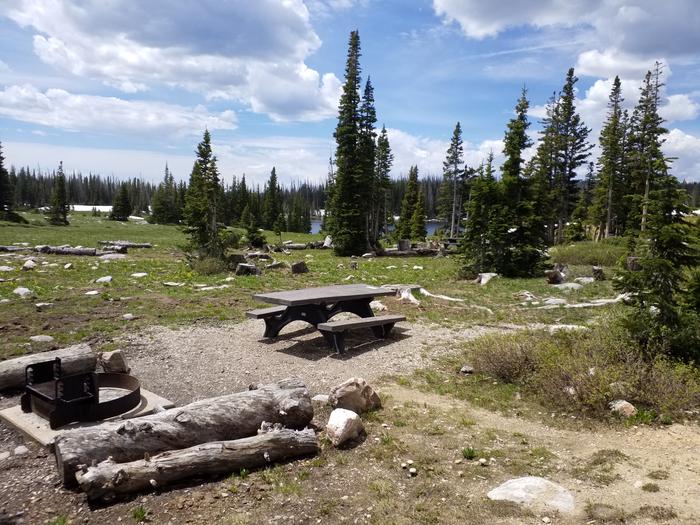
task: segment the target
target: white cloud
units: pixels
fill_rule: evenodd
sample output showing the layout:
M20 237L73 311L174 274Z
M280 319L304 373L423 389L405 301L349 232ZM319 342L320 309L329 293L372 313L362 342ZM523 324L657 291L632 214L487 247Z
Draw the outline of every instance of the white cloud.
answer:
M682 131L679 129L675 128L670 130L666 137L666 141L663 146L664 153L671 157L677 157L672 166L672 172L681 180L700 182L700 137L689 134Z
M617 75L622 77L633 78L641 78L652 66L655 60L662 61L661 57L656 57L652 59L634 56L611 49L600 51L594 48L593 50L585 51L579 55L575 69L577 74L584 75L602 77L613 77Z
M321 120L335 115L341 82L332 74L322 75L306 66L305 59L320 46L320 40L310 24L308 11L302 0L258 0L254 2L221 2L213 0L170 2L162 1L136 2L124 0L83 2L55 0L27 0L9 9L6 15L22 27L35 29L34 51L43 62L80 77L96 79L128 93L145 91L161 85L176 86L214 98L234 100L249 104L254 111L269 114L277 120Z
M116 133L178 135L200 134L206 126L211 130L222 129L234 129L236 125L236 117L234 111L225 111L217 114L209 112L203 106L187 107L159 102L137 100L133 101L101 96L73 94L61 89L50 89L43 92L30 85L12 85L0 91L0 115L20 121L71 131L85 131L105 133Z
M659 108L660 115L669 122L684 120L692 120L696 118L700 111L700 105L685 94L676 94L667 96L666 103Z

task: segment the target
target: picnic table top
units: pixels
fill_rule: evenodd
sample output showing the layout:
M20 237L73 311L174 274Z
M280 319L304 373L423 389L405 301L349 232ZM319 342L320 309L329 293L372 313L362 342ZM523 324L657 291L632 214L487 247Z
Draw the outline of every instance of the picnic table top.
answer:
M334 303L340 301L371 298L377 296L383 296L394 295L396 291L386 288L377 287L361 284L350 284L348 285L335 285L286 291L254 294L253 298L262 302L277 304L288 306L299 306L308 304L329 303Z

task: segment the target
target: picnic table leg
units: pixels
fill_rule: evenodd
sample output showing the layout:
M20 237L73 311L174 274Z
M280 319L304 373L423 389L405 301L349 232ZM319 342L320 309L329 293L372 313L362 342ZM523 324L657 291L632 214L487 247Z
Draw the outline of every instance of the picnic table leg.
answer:
M389 323L391 324L382 325L371 327L375 337L383 339L387 338L390 334L393 328L395 323Z
M335 350L337 354L343 354L345 346L344 341L344 332L335 332L331 333L327 332L322 332L324 337L333 350Z
M288 324L294 321L304 321L314 326L327 321L328 317L326 310L318 305L305 305L303 306L289 306L280 316L269 317L265 319L265 327L264 337L269 338L273 338L277 336L281 330Z

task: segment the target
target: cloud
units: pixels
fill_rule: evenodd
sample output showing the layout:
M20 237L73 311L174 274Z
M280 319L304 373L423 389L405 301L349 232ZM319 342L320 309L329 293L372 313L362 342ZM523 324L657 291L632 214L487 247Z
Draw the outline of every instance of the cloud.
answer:
M69 131L86 131L104 133L114 133L180 135L200 134L206 126L211 130L222 129L234 129L236 125L236 114L232 111L225 111L217 114L209 112L202 106L188 107L154 101L130 100L101 96L73 94L61 89L49 89L43 92L31 85L12 85L0 91L0 115L21 121Z
M663 61L660 56L653 59L643 58L616 51L611 49L600 51L596 49L582 52L578 57L577 63L575 68L578 75L584 75L602 77L613 77L617 75L621 77L634 78L641 78L652 66L655 60Z
M666 120L670 122L684 120L692 120L696 118L700 111L700 105L685 94L677 94L667 96L666 103L659 108L660 115Z
M23 28L32 28L36 31L33 40L35 54L45 63L78 76L99 80L126 93L142 92L162 85L182 88L208 97L243 102L257 112L267 113L277 120L321 120L335 115L341 84L333 74L321 74L309 68L304 60L322 44L309 22L309 13L302 0L258 0L254 2L222 2L214 0L168 2L164 0L144 2L117 0L108 2L67 0L27 0L8 10L6 15ZM288 94L293 87L293 97Z
M681 180L700 182L700 137L689 134L682 131L679 129L675 128L670 130L666 136L666 140L663 146L664 153L670 157L676 157L676 159L672 164L672 172Z

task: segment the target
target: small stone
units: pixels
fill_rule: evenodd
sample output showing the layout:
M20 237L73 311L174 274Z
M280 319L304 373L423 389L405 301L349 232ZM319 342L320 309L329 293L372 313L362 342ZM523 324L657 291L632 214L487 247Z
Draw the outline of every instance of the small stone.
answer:
M414 461L410 459L406 461L407 465L409 465L409 466L414 464Z
M362 254L361 258L371 258L376 257L376 253L374 252L369 252Z
M138 273L133 273L132 272L131 277L136 278L142 278L148 275L146 272L136 272Z
M542 522L546 524L547 524L551 523L551 519L548 517L546 516L542 518Z
M29 297L29 296L33 295L33 292L27 288L23 287L18 287L13 290L14 294L18 295L23 298Z
M95 283L108 283L112 281L112 276L106 276L96 279Z
M461 367L459 373L465 375L470 375L474 373L475 371L474 367L470 365L466 364Z
M316 402L322 404L328 404L329 402L329 395L323 394L319 394L314 396L310 399L314 402Z
M478 463L482 466L487 466L488 464L488 460L484 458L480 458L478 461Z
M37 264L34 260L30 259L23 264L22 269L23 270L32 270L32 269L36 268Z
M7 451L2 451L4 452L0 452L0 461L3 461L9 458L11 454Z
M185 285L185 283L177 282L164 282L163 285L169 287L181 287Z
M67 269L71 269L73 266L73 264L71 263L67 263L62 267L67 270Z
M357 270L359 267L359 263L356 261L351 261L350 264L349 268L352 270Z
M412 269L415 270L422 270L424 269L423 266L415 265L414 265Z
M408 466L408 464L404 462L403 461L400 465L402 469L406 469Z
M126 313L121 317L125 320L130 321L136 319L136 317L134 314L130 313Z
M3 265L4 266L0 266L0 271L5 272L7 272L14 271L14 267Z
M415 468L410 468L409 470L409 474L412 476L416 476L417 474L417 469Z
M374 311L386 311L387 309L386 305L379 301L371 301L370 304L370 308Z
M50 343L54 341L54 337L47 335L37 335L29 337L30 341L36 343Z
M53 306L53 303L47 302L39 302L41 303L36 303L35 306L36 310L40 312L49 307Z
M121 350L116 350L114 351L101 353L99 357L99 361L104 371L108 373L129 373L130 371L125 355Z
M24 456L28 454L29 454L29 450L26 446L22 445L18 446L14 449L14 455L17 456Z
M637 412L637 409L630 403L625 400L618 399L613 401L609 403L609 407L612 412L620 415L627 418L634 416Z
M95 296L100 294L100 292L96 290L90 290L92 291L85 292L84 296L85 295L90 296Z

